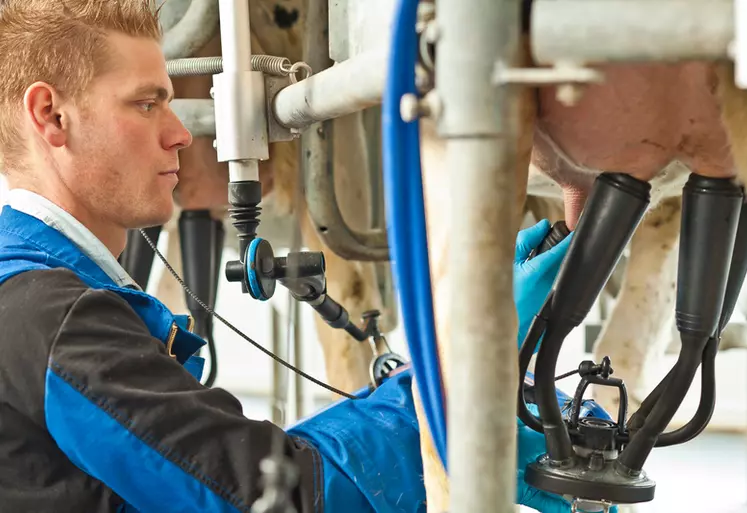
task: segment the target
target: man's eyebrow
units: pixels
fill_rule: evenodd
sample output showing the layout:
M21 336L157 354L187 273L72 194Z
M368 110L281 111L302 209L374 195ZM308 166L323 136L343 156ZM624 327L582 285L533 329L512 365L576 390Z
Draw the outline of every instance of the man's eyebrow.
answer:
M153 84L147 84L136 89L132 96L138 97L148 95L155 95L158 100L162 101L166 101L170 102L173 98L173 94L169 93L167 89L159 85Z

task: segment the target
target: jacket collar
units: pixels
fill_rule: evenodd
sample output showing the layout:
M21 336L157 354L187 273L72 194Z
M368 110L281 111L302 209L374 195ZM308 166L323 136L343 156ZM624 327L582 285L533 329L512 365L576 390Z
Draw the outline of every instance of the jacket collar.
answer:
M28 249L33 248L45 255L45 260L51 257L61 265L74 271L85 275L102 284L119 286L109 275L76 245L59 231L49 226L37 218L14 209L10 205L5 205L0 216L0 250L8 259L15 253L22 255L28 254Z
M48 226L61 233L71 241L91 260L106 273L113 283L122 287L137 287L134 281L127 273L108 249L94 234L72 215L48 199L31 191L23 189L11 189L8 194L7 204L13 209L38 219Z
M64 267L78 274L90 287L114 290L127 300L130 305L147 325L152 335L165 343L180 364L184 364L190 359L196 366L189 371L199 379L204 361L193 354L206 343L203 339L191 333L192 317L185 315L174 315L168 308L155 298L138 289L122 288L87 255L64 235L35 217L16 210L6 205L0 214L0 263L26 262L15 269L26 270L33 268L34 262L44 268L55 268ZM0 283L4 276L0 275Z

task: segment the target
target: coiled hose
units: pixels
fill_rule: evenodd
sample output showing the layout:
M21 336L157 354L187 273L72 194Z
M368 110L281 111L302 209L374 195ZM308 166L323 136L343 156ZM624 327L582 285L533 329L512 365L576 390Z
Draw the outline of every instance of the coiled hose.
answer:
M405 123L400 116L400 100L404 94L417 94L415 82L415 68L418 50L418 40L415 28L417 18L418 0L398 0L395 10L390 54L382 112L384 185L387 211L388 239L392 257L395 282L400 297L406 338L426 417L436 449L447 470L445 397L436 342L421 171L419 129L418 122Z

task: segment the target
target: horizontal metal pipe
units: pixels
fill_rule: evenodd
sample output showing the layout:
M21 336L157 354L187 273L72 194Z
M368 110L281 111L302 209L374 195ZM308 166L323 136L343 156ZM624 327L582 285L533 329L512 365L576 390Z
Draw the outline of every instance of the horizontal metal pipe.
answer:
M214 104L213 100L207 99L174 99L171 103L171 108L184 125L191 133L193 137L215 137L216 132L215 127L215 117Z
M352 58L285 88L278 93L273 104L274 115L279 123L288 128L303 129L314 123L344 116L381 103L387 66L385 53L367 53Z
M558 61L589 63L636 61L675 61L693 59L726 59L729 55L729 47L735 36L734 0L609 0L599 1L577 0L534 0L531 23L531 40L534 57L539 64L548 65Z

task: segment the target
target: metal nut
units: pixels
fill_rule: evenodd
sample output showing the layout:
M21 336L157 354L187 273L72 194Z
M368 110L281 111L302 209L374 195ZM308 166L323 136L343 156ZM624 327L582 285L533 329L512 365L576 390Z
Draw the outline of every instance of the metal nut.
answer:
M583 87L577 84L562 84L557 87L556 94L556 99L562 104L568 107L576 106L583 96Z
M420 117L421 113L420 101L418 97L411 93L409 93L402 96L400 103L400 114L402 119L408 123L416 120Z
M410 93L403 95L400 102L400 114L402 119L406 122L412 122L423 117L439 117L441 110L441 106L440 99L437 95L435 90L430 90L422 100L417 95Z

